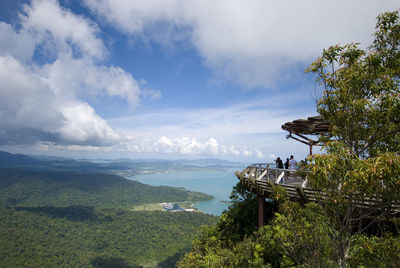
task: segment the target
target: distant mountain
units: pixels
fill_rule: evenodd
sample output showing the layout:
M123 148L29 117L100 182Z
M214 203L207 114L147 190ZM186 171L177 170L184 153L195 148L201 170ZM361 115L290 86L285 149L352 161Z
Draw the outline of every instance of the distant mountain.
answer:
M67 160L71 160L70 158L64 157L55 156L41 155L27 155L30 157L41 160L46 160L50 161L55 160L63 160L61 161ZM82 160L85 161L87 160Z
M64 158L36 156L35 157L26 155L18 154L12 154L4 151L0 151L0 167L7 168L17 168L34 169L57 170L71 170L84 171L91 170L95 171L99 169L100 166L90 162L81 161L77 161L72 159Z
M22 166L29 165L27 166L34 165L40 163L40 160L30 157L26 155L18 154L12 154L7 152L1 151L0 152L0 166L5 167L13 166L17 166L24 165Z
M188 160L184 159L178 160L150 159L130 159L124 158L112 160L111 159L77 160L67 158L48 156L31 156L19 154L13 154L6 152L0 151L0 167L9 168L20 168L40 170L87 172L100 172L111 173L126 176L131 176L143 173L148 173L196 170L200 171L205 170L218 170L229 169L238 167L241 168L246 165L240 163L217 159L208 159Z

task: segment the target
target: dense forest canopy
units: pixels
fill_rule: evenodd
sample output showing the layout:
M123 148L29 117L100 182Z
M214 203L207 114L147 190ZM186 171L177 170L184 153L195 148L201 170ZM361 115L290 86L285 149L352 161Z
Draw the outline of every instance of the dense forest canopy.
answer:
M117 209L108 209L83 206L55 207L51 206L39 207L22 207L6 208L0 206L0 267L132 267L147 266L173 267L178 258L190 249L190 242L199 226L203 224L209 224L215 222L215 217L202 213L184 212L174 213L155 211L132 211Z

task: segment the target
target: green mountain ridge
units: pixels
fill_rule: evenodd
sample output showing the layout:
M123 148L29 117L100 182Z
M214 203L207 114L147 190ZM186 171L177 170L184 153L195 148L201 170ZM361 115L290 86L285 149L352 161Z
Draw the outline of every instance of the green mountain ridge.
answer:
M122 177L110 174L92 173L83 173L60 171L46 171L0 168L0 204L4 206L61 206L80 205L100 207L128 208L138 204L164 202L199 201L212 199L213 197L203 193L193 192L180 188L165 186L152 186L126 179Z

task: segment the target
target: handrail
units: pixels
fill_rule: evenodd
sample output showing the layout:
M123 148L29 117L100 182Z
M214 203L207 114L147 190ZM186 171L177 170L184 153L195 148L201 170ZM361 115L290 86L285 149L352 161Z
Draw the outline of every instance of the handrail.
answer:
M272 184L279 184L287 191L289 198L302 199L297 188L302 187L302 192L308 201L316 201L327 198L329 194L322 191L307 187L307 176L301 184L292 184L289 182L281 182L285 177L286 173L291 173L291 170L282 170L276 180L269 180L270 171L280 170L282 169L266 168L256 168L252 166L249 166L240 173L238 173L238 178L242 181L244 181L249 190L255 192L260 196L269 197L272 192L273 194L273 188ZM363 198L361 195L360 198L356 199L354 204L359 207L367 207L374 206L381 203L384 199L379 196ZM388 205L393 213L400 213L400 201L395 201ZM263 176L255 176L259 174L254 172L255 168L259 171L263 170L262 175L266 170L267 180L263 180Z
M275 182L276 184L280 184L283 177L284 177L285 173L285 171L282 171L278 178L277 178Z
M292 169L288 169L276 168L274 163L256 163L247 167L248 173L244 176L250 177L256 181L267 181L271 182L275 184L283 184L290 183L291 178L297 178L292 176L297 170ZM307 175L305 179L300 185L304 189L307 185Z
M268 171L268 169L265 169L261 175L257 178L257 180L261 180L266 174Z
M306 188L308 183L308 178L306 177L302 184L301 188L302 186L302 188Z
M275 165L275 163L254 163L249 166L254 167L258 167L263 168L261 167L266 166L266 168L268 168Z

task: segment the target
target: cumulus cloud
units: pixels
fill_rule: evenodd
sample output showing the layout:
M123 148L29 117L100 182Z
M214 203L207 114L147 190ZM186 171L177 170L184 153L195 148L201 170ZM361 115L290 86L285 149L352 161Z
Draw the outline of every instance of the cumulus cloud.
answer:
M195 138L184 137L172 139L162 136L155 144L155 151L167 152L169 153L192 154L205 154L218 155L218 144L215 138L209 138L206 142L202 143Z
M264 154L259 150L256 150L255 153L258 159L259 158L264 158Z
M57 1L51 0L35 0L29 5L25 5L20 17L21 26L18 30L6 23L0 22L0 109L0 144L31 144L39 142L57 146L73 146L71 148L91 148L91 146L106 146L117 143L124 139L123 135L111 128L81 96L93 95L116 96L125 100L133 107L138 104L141 91L140 84L128 73L119 67L102 65L100 60L107 56L107 50L99 35L99 28L91 21L60 7ZM33 59L37 53L47 61L38 66Z
M238 156L262 158L263 154L257 149L250 149L246 147L238 148L232 145L219 144L216 138L211 137L211 138L200 140L194 137L174 137L174 138L163 136L156 140L148 138L138 137L130 137L121 144L123 150L127 149L133 152L139 152L167 154L194 155L203 155L223 157Z
M24 12L20 16L22 23L22 31L35 37L39 43L43 43L47 48L51 50L46 52L60 52L79 53L80 56L84 56L102 58L107 52L102 40L98 37L99 31L98 27L93 22L60 7L57 1L53 0L35 0L29 5L24 5Z
M74 59L67 55L60 55L55 62L37 68L37 72L42 76L44 82L53 90L60 94L73 96L86 95L103 95L120 97L129 102L133 108L138 104L141 91L140 84L128 73L119 67L113 66L108 66L95 64L92 60L84 58Z
M121 138L113 129L111 129L103 119L96 115L92 107L85 103L78 102L78 103L69 103L62 105L61 111L64 121L62 126L59 131L63 140L69 141L74 144L84 144L103 145L103 143L109 143L113 144Z
M366 1L350 1L340 0L331 5L321 1L308 0L304 1L273 1L255 0L250 2L225 0L217 1L196 0L192 1L176 0L121 1L117 0L85 0L86 5L95 13L102 17L112 25L136 39L144 39L149 38L153 41L169 44L175 40L182 40L182 32L202 56L206 64L215 70L218 76L236 81L247 87L268 86L293 74L289 69L294 69L299 64L309 64L325 47L338 43L360 42L369 45L371 38L371 31L375 23L374 19L380 12L398 9L398 1L393 0L387 1L370 0ZM160 26L169 29L161 34L159 30Z
M0 56L0 81L2 81L2 87L0 91L0 124L2 131L0 134L0 144L20 144L33 143L39 141L49 141L60 143L102 145L114 142L118 139L119 135L107 125L105 121L96 114L92 107L85 103L64 95L55 90L44 81L44 77L35 72L34 68L30 68L22 65L19 61L10 56Z
M17 59L24 62L30 59L34 52L35 44L33 36L22 33L16 33L14 29L8 24L0 21L0 55L2 56L11 55Z

